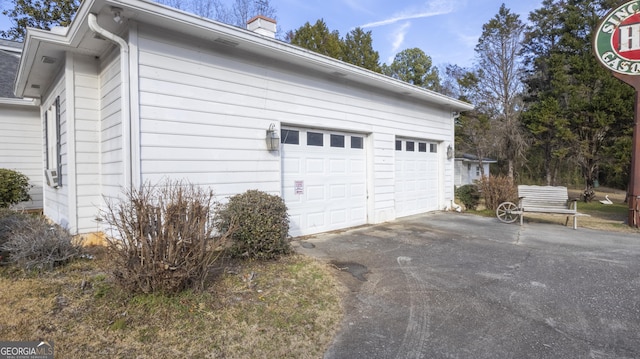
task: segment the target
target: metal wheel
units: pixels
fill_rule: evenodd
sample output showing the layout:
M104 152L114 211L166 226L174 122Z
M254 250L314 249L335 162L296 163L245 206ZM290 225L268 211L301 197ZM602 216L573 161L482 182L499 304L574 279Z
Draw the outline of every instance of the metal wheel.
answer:
M507 223L512 223L516 221L520 215L520 211L517 205L511 202L503 202L497 207L496 211L496 215L498 219L502 222Z

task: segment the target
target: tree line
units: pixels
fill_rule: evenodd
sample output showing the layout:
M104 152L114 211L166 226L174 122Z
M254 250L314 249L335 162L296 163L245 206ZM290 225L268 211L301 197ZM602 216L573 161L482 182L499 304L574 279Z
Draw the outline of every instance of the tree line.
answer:
M495 16L483 25L482 33L475 48L476 58L473 66L467 68L452 64L446 65L442 74L432 63L432 59L419 48L406 49L398 53L389 65L380 62L379 53L373 49L371 32L356 27L343 37L336 31L330 30L322 18L280 35L282 40L324 55L431 90L472 103L475 109L459 116L456 121L456 152L473 154L481 161L486 158L498 159L498 171L520 183L584 185L585 200L590 198L597 183L624 189L629 181L632 136L634 92L630 87L616 79L599 64L592 53L592 35L601 17L618 4L619 0L544 0L540 8L530 12L528 25L503 4ZM27 26L48 29L54 25L68 25L82 0L15 0L13 8L2 11L14 21L10 29L0 32L1 37L21 40ZM217 0L156 0L161 3L216 20L244 28L248 19L256 15L264 15L276 19L276 9L266 0L235 0L230 7Z
M613 0L544 0L540 8L530 12L528 25L503 5L492 19L484 25L482 34L475 49L477 56L476 65L468 70L452 65L447 67L447 94L472 102L476 109L462 115L456 124L456 143L459 149L473 154L481 159L491 155L501 162L501 171L521 183L537 183L549 185L580 184L584 186L584 200L592 200L594 187L599 183L623 189L629 184L634 95L632 88L616 79L598 63L592 51L592 36L601 18L620 2Z

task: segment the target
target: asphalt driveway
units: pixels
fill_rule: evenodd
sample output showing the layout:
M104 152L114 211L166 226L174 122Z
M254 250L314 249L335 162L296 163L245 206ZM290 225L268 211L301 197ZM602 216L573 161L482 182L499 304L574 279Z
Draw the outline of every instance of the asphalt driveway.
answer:
M640 235L611 233L544 224L509 225L500 223L495 219L455 213L438 213L412 217L376 226L365 227L344 232L320 235L296 243L297 251L334 263L341 279L351 291L346 300L346 315L341 329L324 358L640 358Z

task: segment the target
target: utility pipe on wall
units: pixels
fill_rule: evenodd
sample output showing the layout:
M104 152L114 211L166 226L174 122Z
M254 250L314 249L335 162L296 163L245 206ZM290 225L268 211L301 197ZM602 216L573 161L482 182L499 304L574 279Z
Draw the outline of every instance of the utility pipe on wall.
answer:
M121 76L121 110L122 132L123 167L124 185L125 189L131 188L132 180L131 159L131 125L130 102L130 92L129 79L130 75L129 62L129 49L128 44L125 40L103 28L98 24L96 14L90 13L88 17L88 25L91 30L119 46L120 50Z

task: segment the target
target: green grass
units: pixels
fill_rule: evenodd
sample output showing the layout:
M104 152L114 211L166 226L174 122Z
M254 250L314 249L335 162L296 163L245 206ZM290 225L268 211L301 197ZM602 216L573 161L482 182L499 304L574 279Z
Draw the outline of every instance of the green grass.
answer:
M616 203L609 205L605 205L597 201L593 201L588 203L582 202L577 203L578 212L591 215L593 217L599 217L604 219L617 220L624 220L628 215L629 208L626 203Z
M614 203L610 205L604 205L598 201L605 196L599 193L596 199L588 203L581 201L577 201L577 208L579 213L589 215L578 217L578 227L595 229L614 232L640 233L640 230L629 227L626 223L628 215L628 204L623 202L624 198L624 194L610 195ZM550 223L565 224L566 216L533 213L525 216L526 222L539 223ZM495 210L482 209L474 211L466 211L470 213L485 217L496 217ZM570 195L570 197L576 193L575 189Z

